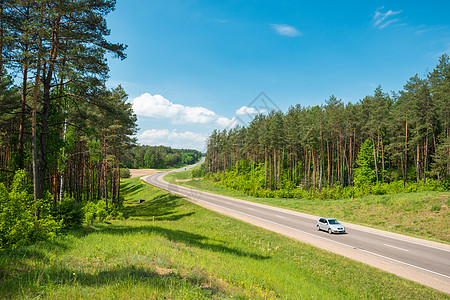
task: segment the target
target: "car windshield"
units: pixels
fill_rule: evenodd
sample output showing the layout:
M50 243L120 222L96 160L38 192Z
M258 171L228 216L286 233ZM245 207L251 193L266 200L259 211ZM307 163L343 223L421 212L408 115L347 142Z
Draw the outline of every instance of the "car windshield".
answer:
M338 220L334 219L330 219L329 222L329 224L335 225L336 224L340 224Z

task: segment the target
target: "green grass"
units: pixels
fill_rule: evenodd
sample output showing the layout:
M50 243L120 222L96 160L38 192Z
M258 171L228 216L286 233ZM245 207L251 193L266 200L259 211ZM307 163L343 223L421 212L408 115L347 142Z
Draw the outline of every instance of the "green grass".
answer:
M327 200L315 200L284 198L256 198L234 190L229 189L219 184L204 180L178 182L174 179L185 178L190 178L190 171L185 171L164 176L166 181L201 190L264 204L316 215L334 217L344 221L408 235L450 244L450 228L449 224L450 212L450 192L426 192L371 196L351 199Z
M30 246L0 253L0 298L31 299L35 298L54 299L294 299L317 298L352 299L450 299L449 296L418 284L354 261L219 214L140 182L138 178L123 180L122 191L125 196L128 219L83 229L55 239Z

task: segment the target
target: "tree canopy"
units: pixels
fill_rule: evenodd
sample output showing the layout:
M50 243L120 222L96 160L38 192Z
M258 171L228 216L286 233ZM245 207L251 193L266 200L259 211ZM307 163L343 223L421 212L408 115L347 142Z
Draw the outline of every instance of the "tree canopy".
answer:
M33 198L34 221L58 217L47 214L46 204L49 200L55 210L66 198L81 203L101 201L107 210L120 203L119 176L122 156L126 148L135 143L133 136L137 129L136 118L122 86L110 89L106 87L109 58L125 59L125 45L108 41L109 30L106 23L106 15L115 9L115 0L87 0L81 1L61 0L8 0L0 2L0 180L10 195L1 199L6 206L15 204L9 200L17 194L13 186L14 181L32 185L32 191L25 189ZM24 174L28 174L32 180L24 180ZM14 217L3 214L2 219Z
M324 105L304 107L299 104L291 106L287 112L272 111L267 114L257 115L249 125L221 131L216 130L209 136L206 155L206 168L210 177L227 185L255 195L272 195L274 191L292 196L294 190L301 189L310 195L321 194L324 187L328 189L373 185L403 181L404 187L408 181L426 185L430 180L445 188L450 180L450 128L449 124L450 108L450 69L449 56L444 53L439 60L439 64L424 79L414 74L400 92L394 92L390 95L382 90L381 86L377 87L372 95L367 96L355 103L345 104L333 95L326 100Z

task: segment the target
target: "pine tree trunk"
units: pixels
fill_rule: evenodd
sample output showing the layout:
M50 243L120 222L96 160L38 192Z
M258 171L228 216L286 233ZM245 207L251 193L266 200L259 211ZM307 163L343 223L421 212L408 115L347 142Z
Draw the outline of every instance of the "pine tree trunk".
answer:
M307 189L309 192L310 188L310 180L311 172L310 174L311 168L310 166L311 162L311 153L309 150L307 155L308 157L307 167L306 165L307 169Z
M328 162L327 177L328 187L332 186L331 185L331 165L330 148L329 141L327 141L327 164Z
M316 189L316 159L314 154L314 150L312 150L312 162L313 166L312 175L313 194L314 195L315 195Z
M35 82L33 94L32 117L32 148L33 170L34 196L35 204L40 199L42 199L43 192L42 188L40 184L41 182L40 169L38 157L37 132L37 102L39 87L41 68L42 44L42 29L40 29L39 34L39 39L38 54L37 56ZM38 221L40 212L37 207L35 210L35 217ZM40 25L42 25L43 21L42 13L43 9L43 5L41 5L41 12Z
M348 168L348 173L347 171L348 177L348 186L351 186L352 184L352 174L353 154L353 145L352 138L350 135L349 152L349 160L347 168Z
M374 164L375 166L376 180L377 185L379 181L378 180L378 162L376 153L375 140L373 135L372 136L373 148Z
M255 161L254 154L252 151L251 162L251 180L252 196L256 195L255 194L255 190L254 177L254 165Z
M383 133L381 128L380 130L381 147L381 151L382 171L382 181L384 184L385 174L385 165L384 154L383 137Z
M416 148L416 182L419 183L420 177L420 146L418 141ZM419 135L419 133L417 130L417 135Z
M267 189L267 176L268 178L267 174L268 158L267 148L265 146L265 185L264 187L266 191Z
M273 186L274 190L277 190L277 162L276 151L274 147L273 158L273 174L274 184Z
M24 67L23 74L22 91L21 102L21 113L19 129L19 137L18 153L19 159L18 166L19 170L24 168L24 137L25 129L26 107L27 84L28 72L28 66L26 62ZM29 50L27 49L27 44L25 47L25 51ZM0 67L0 71L2 70Z
M405 128L405 154L404 171L404 177L403 179L404 183L404 187L406 187L407 175L407 170L408 152L408 122L406 119Z
M424 159L423 176L423 184L425 187L426 181L426 177L428 158L428 134L429 130L427 127L427 131L425 139L424 154Z

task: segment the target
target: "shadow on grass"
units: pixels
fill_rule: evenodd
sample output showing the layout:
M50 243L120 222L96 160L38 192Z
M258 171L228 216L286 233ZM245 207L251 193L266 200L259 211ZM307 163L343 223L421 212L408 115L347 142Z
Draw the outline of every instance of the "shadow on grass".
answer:
M225 242L209 238L205 236L190 232L181 230L176 230L154 226L141 226L137 227L115 226L106 228L104 231L112 234L117 234L144 233L151 235L156 235L161 236L172 242L176 246L182 244L201 249L216 252L229 254L241 257L249 257L253 259L262 260L269 259L272 257L251 253L228 247Z
M209 296L220 294L224 292L208 286L209 277L193 273L192 278L188 274L183 277L167 267L154 265L150 262L150 267L144 269L140 266L129 263L100 271L96 274L76 270L65 264L55 262L47 268L32 261L45 262L45 266L51 263L47 251L55 247L64 252L67 247L57 244L48 243L44 245L40 244L40 249L36 250L32 246L14 250L8 251L9 255L0 259L0 298L8 298L23 292L32 297L37 293L42 296L43 287L48 286L55 291L55 287L67 285L80 286L96 286L103 285L132 284L136 282L144 282L153 288L159 290L182 285L188 288L201 288L201 293ZM194 247L208 251L261 260L269 259L271 257L243 251L226 246L225 242L212 239L202 235L182 230L176 230L152 226L129 227L118 225L104 227L101 231L108 234L117 235L136 233L161 236L170 241L168 247L176 248L186 246Z
M125 195L132 195L143 189L143 186L142 186L139 181L137 185L136 182L130 181L126 181L128 182L122 182L120 185L121 193L123 193Z
M75 288L73 292L75 296L79 287L87 287L110 286L115 290L119 284L128 287L122 290L123 295L129 293L129 286L139 282L145 284L149 291L169 291L178 289L175 287L184 287L184 289L199 291L193 294L206 296L223 295L225 290L222 291L218 288L205 287L209 281L207 276L197 277L184 277L175 273L170 269L162 269L156 266L144 268L127 265L129 266L114 267L109 270L102 271L93 274L71 269L65 266L57 266L44 270L34 270L28 273L23 273L15 278L11 278L1 281L0 290L0 298L14 298L21 294L25 297L45 298L45 286L54 294L58 287L71 286ZM64 294L67 296L67 290Z
M194 214L193 212L189 213L182 214L177 212L177 208L181 206L181 197L168 193L157 195L157 196L140 204L126 206L124 210L124 215L128 217L144 217L153 218L153 216L159 220L165 220L174 221L179 220L184 217Z

